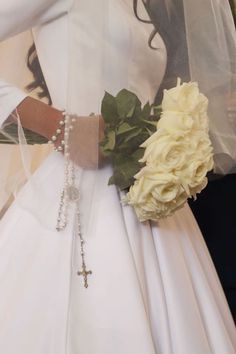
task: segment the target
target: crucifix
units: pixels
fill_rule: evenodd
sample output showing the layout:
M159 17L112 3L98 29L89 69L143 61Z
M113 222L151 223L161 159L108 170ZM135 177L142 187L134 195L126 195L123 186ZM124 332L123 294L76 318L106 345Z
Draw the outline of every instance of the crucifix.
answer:
M88 275L91 275L92 273L92 271L91 270L87 271L85 263L83 261L82 266L82 270L77 272L77 273L79 276L82 275L84 279L84 287L87 288L88 288Z

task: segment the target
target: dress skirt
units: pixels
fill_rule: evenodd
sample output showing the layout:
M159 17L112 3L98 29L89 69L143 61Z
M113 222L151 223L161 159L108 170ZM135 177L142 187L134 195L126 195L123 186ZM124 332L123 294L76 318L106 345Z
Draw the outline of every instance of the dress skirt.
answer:
M106 185L111 174L110 165L95 171L78 171L77 175L81 196L80 208L82 233L85 240L85 256L87 267L93 272L88 277L88 288L83 287L83 277L76 274L81 268L81 259L79 241L76 234L74 205L70 206L67 228L59 233L55 228L61 191L63 187L63 158L57 153L52 153L36 172L31 181L27 183L0 222L0 353L9 354L234 354L236 350L235 328L220 284L210 257L195 219L187 205L173 216L156 223L139 223L131 207L122 205L120 201L121 197L115 187Z

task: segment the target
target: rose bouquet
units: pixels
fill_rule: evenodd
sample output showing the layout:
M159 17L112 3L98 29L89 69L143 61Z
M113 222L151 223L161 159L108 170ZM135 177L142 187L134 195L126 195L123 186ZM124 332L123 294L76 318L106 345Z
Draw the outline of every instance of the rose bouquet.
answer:
M101 145L103 154L110 157L113 167L113 176L109 179L109 184L114 184L127 192L122 201L133 206L140 221L155 220L171 215L185 204L188 198L194 197L207 186L207 173L213 169L213 151L209 135L208 114L207 116L208 100L199 90L197 82L182 83L178 79L177 86L169 90L165 90L161 107L156 107L148 103L142 108L139 99L131 91L121 90L115 98L106 92L102 105L102 113L105 123L105 137Z

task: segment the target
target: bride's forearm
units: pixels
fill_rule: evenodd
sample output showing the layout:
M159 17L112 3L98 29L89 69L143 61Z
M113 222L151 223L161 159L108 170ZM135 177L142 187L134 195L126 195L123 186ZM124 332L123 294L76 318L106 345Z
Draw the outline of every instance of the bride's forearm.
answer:
M30 97L26 97L20 104L17 108L20 118L22 126L25 128L35 132L49 139L54 134L56 130L59 125L59 122L62 118L62 112L36 99Z
M84 168L97 168L99 163L104 159L100 154L99 143L104 137L104 123L103 118L99 115L95 115L93 116L80 116L78 120L74 121L70 133L70 157L76 164ZM19 104L17 108L22 126L45 137L50 140L60 126L61 130L60 122L64 117L62 112L40 101L30 97L27 97ZM61 146L61 140L63 137L63 131L59 138L54 143L55 147Z

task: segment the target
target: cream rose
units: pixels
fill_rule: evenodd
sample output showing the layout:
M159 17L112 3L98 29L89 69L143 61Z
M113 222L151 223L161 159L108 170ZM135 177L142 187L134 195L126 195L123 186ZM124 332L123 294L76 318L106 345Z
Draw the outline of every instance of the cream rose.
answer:
M187 168L183 169L178 176L182 180L184 185L188 185L189 189L194 189L198 186L202 185L205 178L208 172L212 170L214 165L213 158L212 146L209 138L207 134L202 132L200 135L200 133L190 136L189 141L189 152ZM189 153L192 152L192 154Z
M199 90L197 82L192 82L180 84L180 80L178 80L177 86L173 88L168 90L164 90L164 94L162 103L162 107L163 111L176 111L188 113L192 115L201 114L207 111L208 105L208 100L205 95L201 94Z
M157 129L159 129L163 131L172 135L173 137L184 136L189 133L190 133L193 128L194 124L194 120L193 119L188 113L175 111L163 111L160 119L157 124Z
M182 84L182 86L179 81L177 87L165 91L162 105L163 111L160 119L157 124L157 131L141 145L145 150L144 155L140 161L146 165L134 176L136 180L126 196L126 202L134 207L139 220L143 221L148 220L156 220L171 215L185 204L188 198L192 196L194 197L206 187L207 181L207 173L213 169L213 158L212 147L208 132L209 129L207 112L208 102L207 98L199 92L198 85L195 83Z
M210 132L209 131L209 118L207 112L203 112L196 114L193 116L194 124L194 129L197 130L204 131L206 133Z
M212 160L213 153L213 149L211 141L209 137L209 134L205 132L195 132L194 134L190 135L189 140L190 138L192 148L200 157L200 154L205 161L211 158Z
M158 135L156 139L148 140L141 146L146 147L143 158L139 162L145 162L146 164L155 166L161 171L165 171L169 172L182 169L187 167L188 160L190 156L189 145L186 139L181 138L177 139L173 139L173 136L166 134L159 137Z
M177 209L181 207L186 202L187 196L182 186L179 178L167 173L160 173L148 166L145 166L136 176L136 181L131 187L126 197L125 202L133 206L140 221L151 220L157 220L172 214Z
M201 182L202 183L198 183L200 184L193 186L195 187L190 188L190 192L192 197L196 198L196 195L202 192L203 188L204 190L208 183L208 181L207 177L204 177Z
M182 129L186 128L191 125L191 128L208 132L209 128L209 121L207 113L208 107L208 99L203 94L199 92L198 84L194 82L180 84L179 80L177 86L169 90L165 90L163 99L162 104L162 108L163 112L162 117L168 119L161 119L158 124L158 128L164 127L165 129L172 128L179 132L179 128ZM178 118L174 123L173 121L175 116ZM181 114L183 115L180 121ZM186 129L184 131L186 134Z

